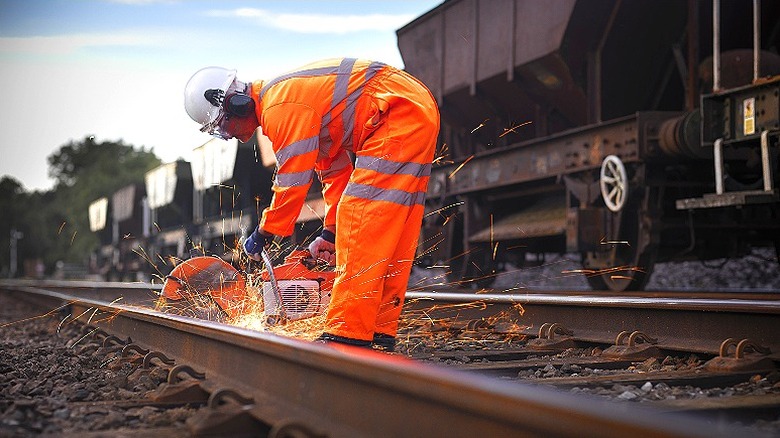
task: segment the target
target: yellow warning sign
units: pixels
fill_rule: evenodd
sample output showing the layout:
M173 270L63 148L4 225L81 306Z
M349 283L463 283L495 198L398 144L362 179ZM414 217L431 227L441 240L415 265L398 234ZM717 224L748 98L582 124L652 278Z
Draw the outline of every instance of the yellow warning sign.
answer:
M755 133L755 98L748 98L743 101L743 118L744 122L743 127L743 135L747 136Z

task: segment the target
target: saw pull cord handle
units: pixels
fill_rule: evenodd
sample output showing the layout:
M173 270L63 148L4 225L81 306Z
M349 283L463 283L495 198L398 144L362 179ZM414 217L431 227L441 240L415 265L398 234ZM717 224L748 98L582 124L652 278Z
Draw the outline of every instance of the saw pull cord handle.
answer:
M286 310L285 310L280 289L274 273L273 266L269 255L265 248L262 248L260 253L262 260L265 265L269 278L274 296L277 301L276 306L279 313L278 319L276 316L268 316L265 323L272 326L287 320Z

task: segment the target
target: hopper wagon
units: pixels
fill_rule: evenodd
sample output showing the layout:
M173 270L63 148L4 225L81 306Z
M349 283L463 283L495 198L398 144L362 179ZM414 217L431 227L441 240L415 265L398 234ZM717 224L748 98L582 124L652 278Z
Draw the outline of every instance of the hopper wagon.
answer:
M448 0L396 31L405 69L422 80L437 98L442 118L438 158L429 183L421 252L430 263L448 266L452 280L466 279L486 287L503 268L538 262L548 253L576 253L593 289L618 291L643 289L657 262L696 259L704 260L744 255L756 246L780 246L778 142L780 135L780 1L616 0Z

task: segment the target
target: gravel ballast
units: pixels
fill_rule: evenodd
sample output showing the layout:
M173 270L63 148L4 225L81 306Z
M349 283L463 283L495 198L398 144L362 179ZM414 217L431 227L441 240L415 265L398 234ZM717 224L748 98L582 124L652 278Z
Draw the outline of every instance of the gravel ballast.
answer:
M11 299L8 294L0 293L0 437L51 436L186 436L185 420L196 412L196 408L183 406L164 409L145 404L146 394L167 379L167 373L158 367L142 370L126 361L117 360L119 347L103 347L92 337L83 333L81 324L62 322L66 317L56 312L45 315L23 302Z

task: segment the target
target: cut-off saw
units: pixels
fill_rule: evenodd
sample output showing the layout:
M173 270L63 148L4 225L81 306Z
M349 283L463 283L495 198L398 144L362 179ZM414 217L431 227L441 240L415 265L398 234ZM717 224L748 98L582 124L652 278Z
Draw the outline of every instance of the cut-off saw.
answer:
M278 325L323 314L330 303L332 289L336 274L333 268L316 260L307 250L297 249L287 256L282 264L274 267L267 252L263 249L261 256L265 268L259 274L260 283L257 289L248 286L247 275L218 257L208 256L194 257L177 265L166 278L161 291L162 308L169 312L218 321L233 320L255 310L252 303L261 302L266 325Z

